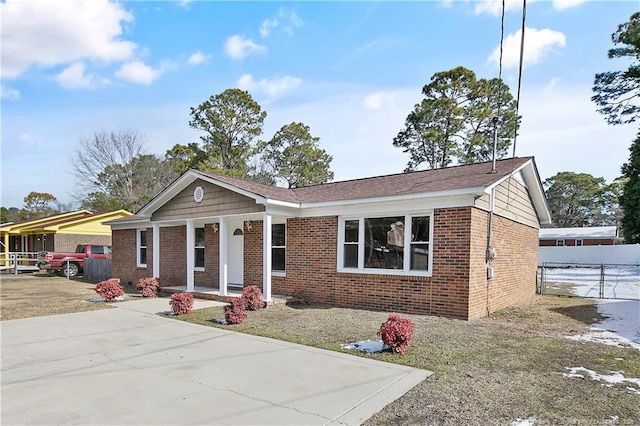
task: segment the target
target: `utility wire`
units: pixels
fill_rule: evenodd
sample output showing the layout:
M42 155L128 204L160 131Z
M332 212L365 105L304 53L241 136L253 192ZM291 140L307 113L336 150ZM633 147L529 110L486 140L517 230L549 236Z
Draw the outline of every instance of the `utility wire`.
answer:
M521 31L521 37L520 56L519 60L518 81L516 103L516 119L518 119L518 115L520 100L521 82L522 78L524 46L525 34L526 10L526 0L523 0L522 24ZM518 130L518 125L516 125L514 132L513 153L513 157L517 156L516 155L516 142Z

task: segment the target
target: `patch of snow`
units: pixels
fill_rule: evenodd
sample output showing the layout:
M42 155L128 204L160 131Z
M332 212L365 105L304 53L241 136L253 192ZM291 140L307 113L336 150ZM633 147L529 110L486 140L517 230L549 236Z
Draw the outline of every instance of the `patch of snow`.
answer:
M640 389L638 389L631 387L627 386L626 389L629 393L637 395L640 395Z
M626 378L623 371L612 372L612 374L608 375L599 374L583 367L572 367L574 368L565 367L570 373L562 373L563 377L574 378L585 378L585 376L577 372L583 372L593 380L605 382L605 386L614 386L612 385L628 382L640 386L640 378Z
M517 418L515 421L511 422L511 426L531 426L535 425L535 421L536 421L535 417L530 417L526 419Z
M345 349L354 350L371 353L377 352L381 352L385 350L385 347L382 341L375 341L365 340L367 341L362 341L345 344L341 345L341 348Z
M214 319L213 321L219 324L223 325L227 325L227 323L226 319L222 318L223 319Z
M614 424L614 425L618 423L619 417L620 416L612 415L614 416L610 416L610 418L606 420L605 419L605 424Z
M544 269L547 282L568 283L572 285L572 294L582 297L596 298L600 298L600 268L548 268ZM608 298L631 299L640 300L640 266L632 267L605 267L604 292L604 297Z
M605 319L600 322L593 325L590 332L582 335L572 336L566 336L570 339L580 341L591 341L599 343L621 347L629 347L640 350L640 300L618 300L605 299L597 301L597 310Z

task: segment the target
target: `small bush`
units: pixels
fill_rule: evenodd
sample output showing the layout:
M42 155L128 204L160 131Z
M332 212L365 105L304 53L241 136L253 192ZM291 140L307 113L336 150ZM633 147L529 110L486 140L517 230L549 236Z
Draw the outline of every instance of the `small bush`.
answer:
M194 302L194 296L190 293L175 293L171 295L171 299L169 303L175 315L189 314L192 311Z
M231 298L229 301L229 305L224 306L225 321L229 324L238 324L242 322L247 316L245 308L245 300L242 298Z
M402 317L396 313L390 313L386 322L382 323L377 333L381 337L384 344L392 349L394 353L404 354L413 337L413 328L414 324L411 320Z
M144 297L155 297L159 291L160 285L160 279L151 277L145 277L147 278L142 278L137 281L136 288L139 293Z
M115 301L116 297L124 295L124 290L120 284L118 279L112 278L107 280L100 282L96 284L95 290L100 296L100 297L104 298L106 302L110 302Z
M251 285L243 288L242 293L242 298L245 302L245 309L250 311L254 311L262 308L263 304L262 298L263 296L260 288L255 285Z

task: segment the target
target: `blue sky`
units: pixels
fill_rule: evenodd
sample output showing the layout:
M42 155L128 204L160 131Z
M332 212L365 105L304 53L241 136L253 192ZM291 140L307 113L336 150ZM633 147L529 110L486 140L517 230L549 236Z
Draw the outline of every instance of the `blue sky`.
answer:
M421 97L421 89L434 73L465 65L483 79L499 76L495 52L499 45L501 1L327 2L269 2L160 1L115 2L104 0L7 0L0 3L2 19L2 181L1 206L22 207L24 197L32 191L51 193L64 203L74 202L75 177L71 174L72 160L81 140L96 132L129 129L145 134L147 152L161 155L174 145L198 141L199 133L189 128L189 109L230 87L247 89L267 113L262 139L269 139L282 125L297 121L308 124L323 148L334 157L332 168L338 180L402 172L409 156L391 145L393 137L402 129L406 117ZM637 125L609 126L590 100L594 73L626 67L626 61L606 59L613 31L639 9L639 1L528 0L520 113L524 116L515 154L522 156L534 155L542 180L562 171L584 172L613 181L620 173L620 167L628 158L628 148L637 133ZM503 78L516 95L522 1L506 0Z

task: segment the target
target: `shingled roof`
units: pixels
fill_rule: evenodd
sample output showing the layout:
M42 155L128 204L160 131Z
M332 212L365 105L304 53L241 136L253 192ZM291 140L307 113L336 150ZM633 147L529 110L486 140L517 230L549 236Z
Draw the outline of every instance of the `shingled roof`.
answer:
M496 161L496 173L491 173L492 163L488 162L469 165L462 165L439 169L396 174L329 183L291 189L281 188L215 174L194 171L201 175L265 198L296 203L316 203L396 196L437 192L455 191L467 188L486 188L508 176L534 157L523 157L500 160Z

